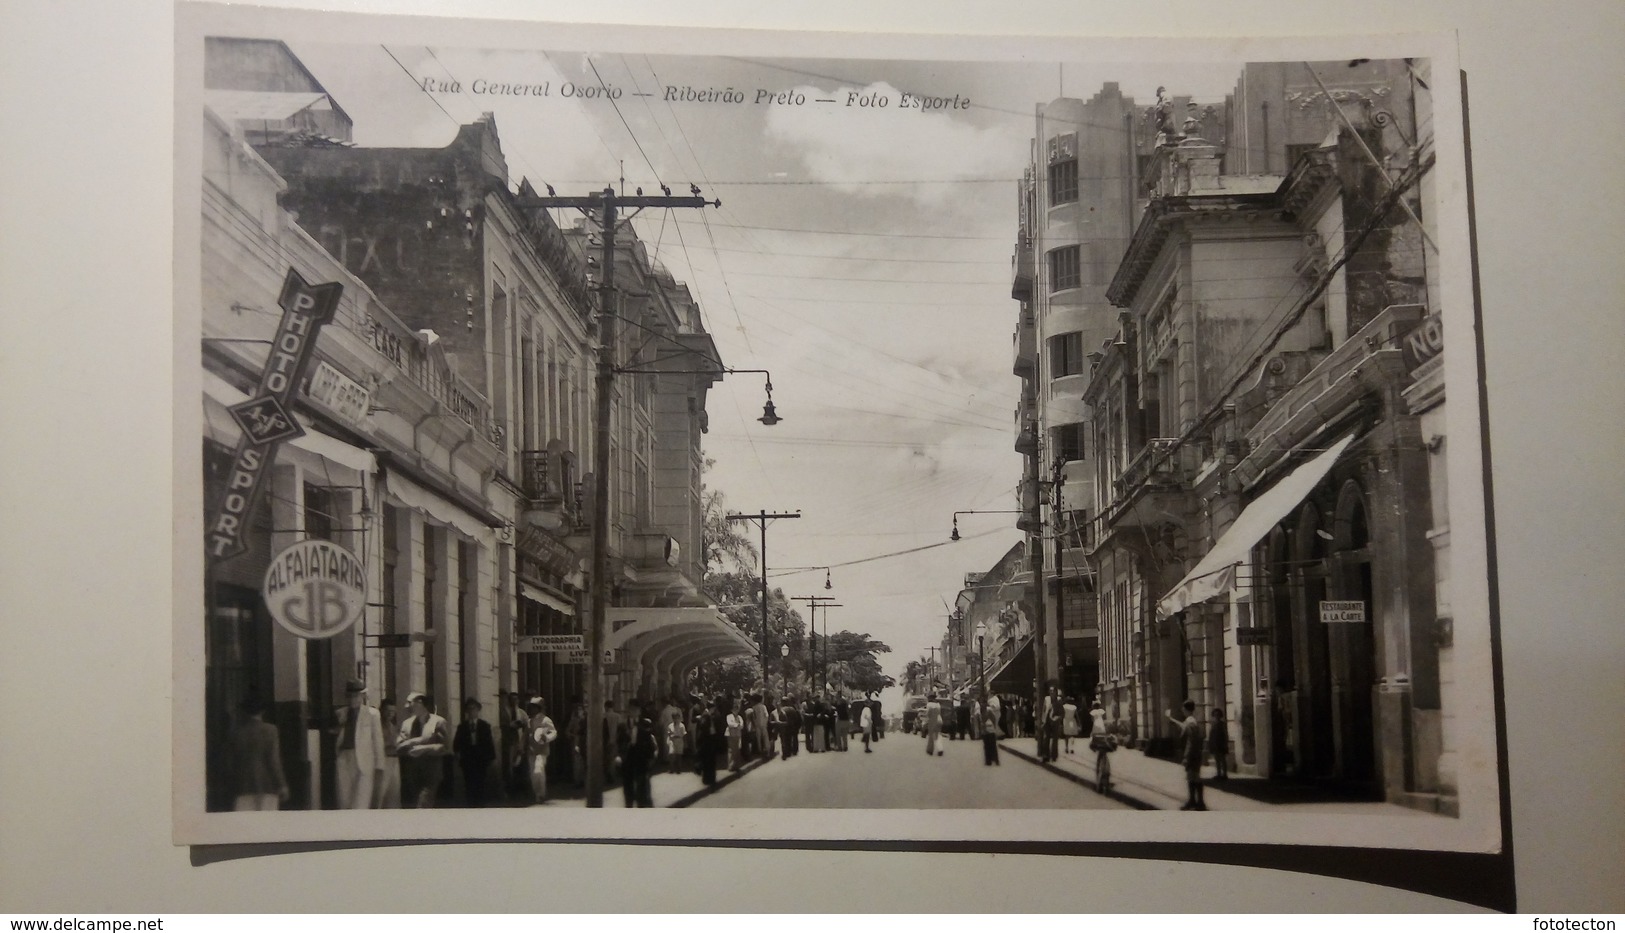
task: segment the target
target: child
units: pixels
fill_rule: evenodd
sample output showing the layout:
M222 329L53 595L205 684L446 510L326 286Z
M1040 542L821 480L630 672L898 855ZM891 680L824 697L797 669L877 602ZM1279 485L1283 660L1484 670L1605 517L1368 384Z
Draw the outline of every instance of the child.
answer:
M1215 707L1211 714L1211 725L1207 735L1208 751L1213 757L1216 770L1215 779L1224 781L1227 777L1228 741L1227 721L1223 710Z
M680 761L683 755L687 730L682 717L677 715L667 727L667 740L669 748L669 773L680 773Z

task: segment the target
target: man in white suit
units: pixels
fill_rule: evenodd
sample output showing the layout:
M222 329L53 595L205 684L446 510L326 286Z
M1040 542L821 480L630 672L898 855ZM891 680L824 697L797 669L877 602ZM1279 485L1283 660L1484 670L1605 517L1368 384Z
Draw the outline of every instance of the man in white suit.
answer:
M379 711L365 703L366 685L362 680L351 679L346 686L348 706L341 711L337 758L337 775L339 806L344 809L365 809L374 807L374 789L381 778L385 765L384 741Z

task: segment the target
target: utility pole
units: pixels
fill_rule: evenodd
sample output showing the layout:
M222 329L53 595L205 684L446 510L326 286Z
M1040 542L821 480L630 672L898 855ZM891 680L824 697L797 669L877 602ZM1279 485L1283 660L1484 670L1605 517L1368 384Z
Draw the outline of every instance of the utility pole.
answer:
M799 510L793 513L768 513L763 510L754 515L731 513L725 516L727 521L755 521L759 523L761 535L761 633L758 646L759 660L764 688L767 684L767 673L765 648L769 623L766 531L768 521L775 519L797 519L801 517Z
M842 604L834 602L834 597L810 596L812 597L791 597L796 601L804 601L809 603L810 616L809 625L809 646L813 644L812 640L816 633L817 610L821 607L827 609L841 607ZM827 626L827 611L825 617L825 631L823 652L820 659L818 684L823 684L828 657Z
M1032 432L1033 453L1027 457L1028 471L1027 481L1030 485L1030 505L1023 503L1029 513L1024 518L1028 528L1028 555L1033 575L1034 631L1034 661L1035 677L1034 710L1041 720L1036 724L1042 736L1041 716L1049 675L1047 660L1048 640L1046 636L1048 627L1045 595L1043 534L1042 487L1040 475L1039 433L1035 424L1029 424L1027 430ZM1046 747L1040 742L1040 753Z
M598 212L602 240L601 279L597 312L598 352L594 461L594 489L591 620L584 640L588 655L586 754L586 806L602 808L605 752L603 731L605 627L610 594L608 553L611 421L617 350L617 306L614 283L615 247L619 209L720 207L720 201L706 201L696 187L691 187L692 196L624 196L608 185L602 191L582 196L542 196L519 199L518 206L531 209L576 208L590 216Z

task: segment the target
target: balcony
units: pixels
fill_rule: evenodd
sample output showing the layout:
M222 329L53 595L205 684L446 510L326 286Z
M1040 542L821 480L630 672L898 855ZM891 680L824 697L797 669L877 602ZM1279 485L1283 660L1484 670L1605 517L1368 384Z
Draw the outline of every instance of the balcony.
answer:
M1013 344L1013 374L1024 379L1032 379L1036 377L1037 367L1036 331L1030 314L1025 312L1020 315L1017 328L1012 338Z
M584 490L575 477L575 454L563 448L562 443L555 441L545 450L521 450L521 484L526 503L525 516L531 523L551 532L569 534L585 525Z
M1170 523L1183 524L1189 502L1189 483L1202 454L1193 441L1182 445L1173 438L1155 438L1150 441L1112 483L1113 501L1101 511L1100 544L1118 532L1133 528L1158 528Z
M1012 283L1011 298L1020 301L1030 301L1033 295L1034 277L1034 258L1030 245L1019 245L1012 257Z

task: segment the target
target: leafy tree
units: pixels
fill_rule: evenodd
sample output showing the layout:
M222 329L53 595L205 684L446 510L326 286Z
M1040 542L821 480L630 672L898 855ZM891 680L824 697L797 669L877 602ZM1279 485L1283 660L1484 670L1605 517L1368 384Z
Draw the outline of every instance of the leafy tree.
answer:
M768 593L768 633L764 647L769 675L769 689L776 693L786 679L793 688L805 688L806 626L781 589L774 588ZM707 594L729 620L755 644L762 644L762 623L760 577L743 571L710 573L705 584ZM754 685L760 678L760 665L756 655L749 656L750 682ZM781 645L789 645L789 657L781 656ZM718 676L709 665L701 670L713 677Z
M865 633L857 633L844 630L823 637L816 637L814 643L816 672L823 674L821 682L829 682L835 689L859 693L877 692L896 683L895 679L882 672L877 655L891 652L889 646Z

